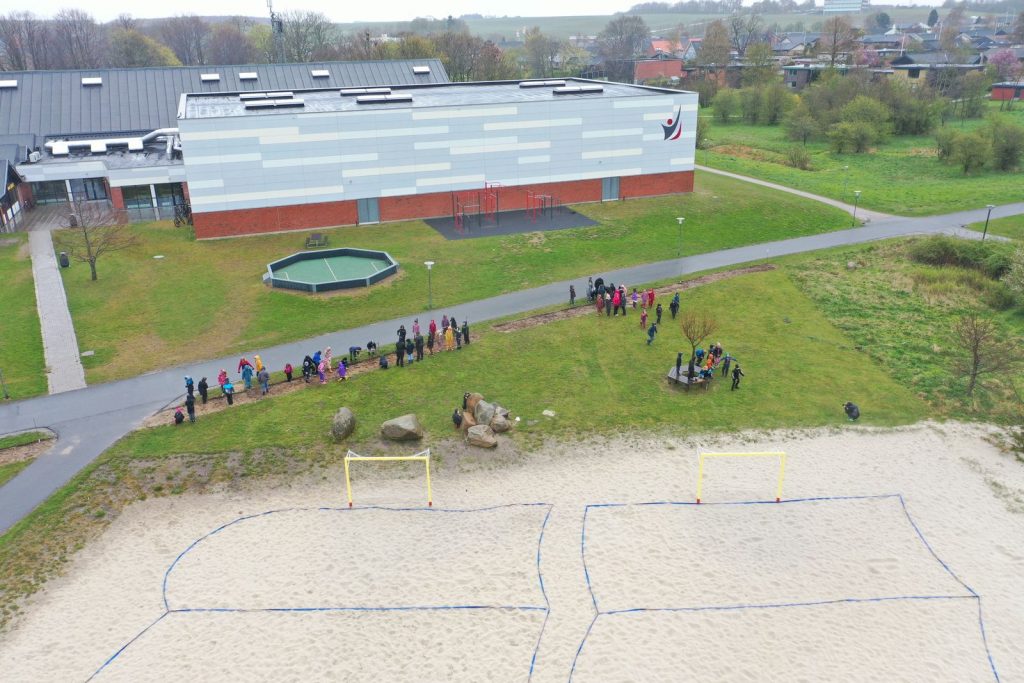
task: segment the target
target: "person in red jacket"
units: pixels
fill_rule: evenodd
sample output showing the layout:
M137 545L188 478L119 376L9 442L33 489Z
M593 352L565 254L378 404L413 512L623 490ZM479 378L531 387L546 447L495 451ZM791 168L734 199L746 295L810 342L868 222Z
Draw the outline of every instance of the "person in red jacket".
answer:
M244 357L242 357L239 362L237 368L237 372L240 374L245 366L253 367L251 363Z

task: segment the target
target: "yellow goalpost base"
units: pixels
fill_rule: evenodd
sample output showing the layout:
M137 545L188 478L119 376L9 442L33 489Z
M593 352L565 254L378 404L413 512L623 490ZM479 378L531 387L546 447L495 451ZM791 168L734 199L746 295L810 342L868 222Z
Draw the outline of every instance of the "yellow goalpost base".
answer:
M701 503L703 476L703 468L705 458L714 457L779 457L779 466L775 502L780 502L782 491L785 468L786 456L784 452L753 452L705 453L699 453L697 493L696 498L697 505Z
M350 474L350 462L358 462L417 461L422 461L425 465L428 503L428 507L432 507L432 496L430 466L430 448L411 456L361 456L349 450L344 459L344 466L348 504L351 509L353 502Z

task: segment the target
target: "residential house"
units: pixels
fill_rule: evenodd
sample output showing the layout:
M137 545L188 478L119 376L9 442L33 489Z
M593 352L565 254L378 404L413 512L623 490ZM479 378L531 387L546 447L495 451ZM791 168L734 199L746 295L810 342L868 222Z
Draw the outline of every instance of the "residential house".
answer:
M1014 82L1003 82L993 84L991 92L991 100L1004 101L1016 99L1020 100L1024 99L1024 82L1020 81Z
M651 80L657 80L666 79L678 81L683 75L683 59L677 59L663 58L659 59L642 59L634 61L634 72L633 83L638 84L643 84Z

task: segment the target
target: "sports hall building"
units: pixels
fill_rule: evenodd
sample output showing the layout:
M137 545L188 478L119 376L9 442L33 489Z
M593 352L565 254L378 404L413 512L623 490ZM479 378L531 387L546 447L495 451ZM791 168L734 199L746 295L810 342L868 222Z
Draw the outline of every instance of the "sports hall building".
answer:
M693 187L697 95L690 93L616 83L581 80L450 83L438 59L376 62L19 73L2 74L0 93L0 151L13 178L4 197L9 208L80 199L107 203L137 220L167 216L167 209L189 207L198 238L204 238L452 215L459 212L529 209L546 202L565 204L687 192Z

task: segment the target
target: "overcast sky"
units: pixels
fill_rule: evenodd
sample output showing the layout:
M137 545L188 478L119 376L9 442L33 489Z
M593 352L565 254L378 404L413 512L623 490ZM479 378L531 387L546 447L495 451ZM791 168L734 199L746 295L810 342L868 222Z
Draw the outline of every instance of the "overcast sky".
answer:
M274 0L275 11L300 10L321 11L336 22L367 21L395 21L410 20L418 16L444 17L450 14L456 16L469 13L502 16L509 14L510 6L514 6L514 13L521 16L604 15L627 9L635 2L616 0L590 0L583 2L577 0L563 4L546 0L519 0L513 3L496 0L394 0L372 3L342 3L335 0ZM89 12L100 21L107 21L126 11L137 17L161 17L179 14L261 16L266 14L266 0L174 0L164 3L125 3L121 0L94 0L88 3L69 0L36 0L19 5L41 16L50 16L63 7L79 7ZM916 0L916 5L941 4L941 0ZM8 11L15 3L6 3L8 7Z

